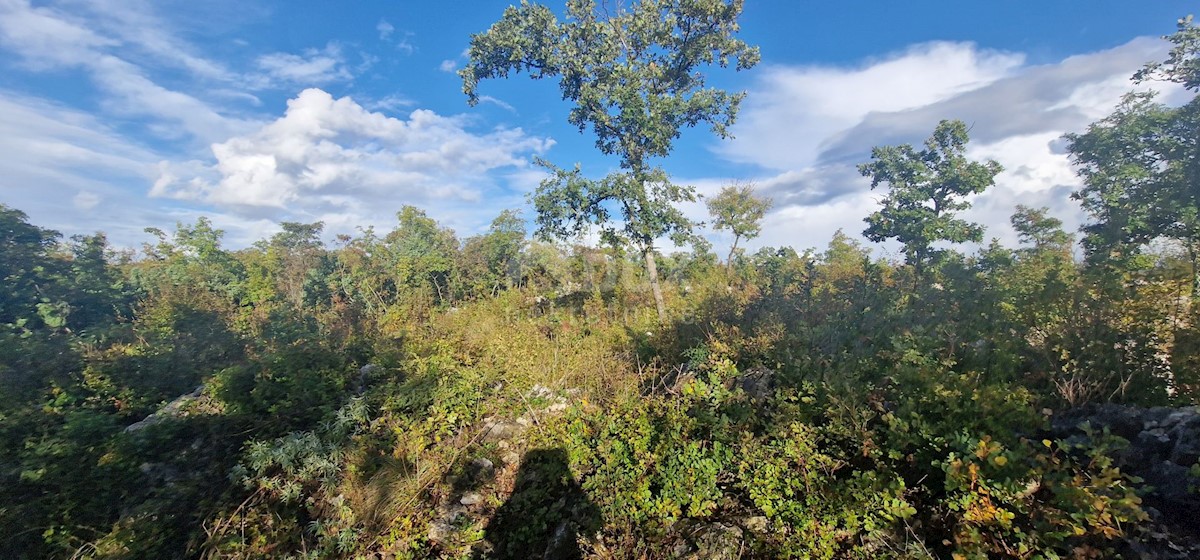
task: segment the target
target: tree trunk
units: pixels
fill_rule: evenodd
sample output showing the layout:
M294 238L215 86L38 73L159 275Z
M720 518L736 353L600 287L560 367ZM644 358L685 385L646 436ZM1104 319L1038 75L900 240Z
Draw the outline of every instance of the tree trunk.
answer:
M651 287L655 300L659 321L666 322L666 309L659 281L657 269L652 246L643 249L643 254L645 261Z
M735 254L738 242L740 240L738 236L735 236L734 240L727 258L726 265L726 271L731 270L732 264L732 260Z
M1190 259L1192 277L1191 282L1191 290L1192 288L1191 299L1193 302L1200 301L1200 267L1198 261L1198 254L1197 241L1188 241L1187 246Z

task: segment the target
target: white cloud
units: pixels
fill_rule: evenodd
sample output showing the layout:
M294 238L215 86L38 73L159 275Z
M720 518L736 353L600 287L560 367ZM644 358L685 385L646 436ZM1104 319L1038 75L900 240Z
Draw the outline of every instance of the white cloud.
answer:
M272 81L304 86L321 85L336 81L348 81L353 79L353 75L348 68L340 45L331 41L322 49L307 49L302 54L284 53L280 52L263 55L257 59L256 65Z
M396 49L406 55L411 55L416 52L417 48L415 44L411 40L414 36L414 34L410 32L406 32L400 40L396 42Z
M169 137L189 136L204 144L244 130L248 123L222 114L207 103L191 95L161 86L148 78L144 69L126 59L111 53L127 41L122 37L106 35L85 25L76 17L50 7L33 7L25 0L0 0L0 45L19 55L21 62L35 70L82 69L105 95L102 102L105 107L122 115L150 117L148 130ZM148 33L140 40L147 49L156 48L168 58L178 59L195 68L206 67L201 59L187 57L169 43L161 44L151 39L157 35ZM213 73L221 73L213 65ZM116 13L126 13L118 8Z
M721 145L720 153L735 161L757 164L770 169L784 170L814 164L821 147L837 133L855 125L872 112L902 111L927 105L985 85L1012 73L1024 60L1020 54L981 50L971 44L949 43L930 43L912 47L901 53L856 68L771 66L764 69L753 86L734 132L735 140Z
M141 55L149 56L154 62L170 67L187 71L190 75L200 78L234 83L239 79L237 74L220 63L197 54L194 46L183 41L168 22L155 13L159 4L151 0L70 0L63 10L70 13L86 14L87 22L110 36L118 38L120 43Z
M397 112L403 109L412 107L416 104L413 100L401 95L393 94L378 100L363 105L369 109L375 111L381 110L391 112Z
M90 210L96 207L101 202L101 197L89 191L81 191L72 198L72 203L75 208L81 210Z
M115 39L104 37L81 25L69 20L64 14L50 8L34 8L25 0L0 0L0 42L23 55L25 63L36 69L47 69L62 66L76 66L86 64L88 58L101 49L119 44Z
M1024 67L1022 54L982 51L969 44L938 43L916 46L895 55L850 68L776 66L768 69L750 90L743 117L735 129L736 140L715 150L733 161L754 164L766 170L756 178L759 192L774 199L777 207L766 219L763 236L749 246L788 245L800 248L825 246L837 228L856 236L864 229L863 218L878 208L876 201L887 193L871 191L854 166L868 160L871 146L923 142L940 119L963 119L971 128L970 158L996 160L1006 167L993 188L972 200L974 207L962 216L986 225L986 238L997 237L1009 245L1017 243L1008 221L1016 205L1046 206L1073 231L1085 218L1069 195L1079 182L1063 149L1062 134L1083 130L1089 124L1111 112L1121 95L1133 88L1128 78L1147 61L1162 58L1166 49L1161 41L1142 38L1106 51L1069 57L1057 63ZM692 209L694 218L704 218L703 209Z
M394 26L385 20L381 19L376 26L380 40L388 40L395 30Z
M150 225L161 225L161 203L149 204L143 194L119 187L123 184L147 184L155 175L155 163L161 156L124 138L121 134L98 121L95 116L42 100L26 97L11 91L0 91L0 180L0 202L25 211L33 223L69 234L105 230L113 242L130 247L136 246L144 236L140 229Z
M496 199L511 200L515 193L502 178L489 178L493 171L528 169L527 153L542 153L553 144L550 140L531 137L519 129L497 129L483 135L470 132L464 117L448 117L418 108L404 120L369 111L348 97L337 99L319 89L307 89L289 102L285 115L254 132L212 145L215 163L206 166L195 162L163 165L152 192L154 196L204 201L246 216L309 220L316 219L364 223L388 222L392 213L404 204L417 204L452 213L455 208L474 206L471 212L497 212Z
M516 113L516 109L510 104L504 101L494 97L486 95L481 95L478 100L482 103L489 103L501 108L512 113Z
M459 65L461 61L469 59L469 49L465 49L454 59L446 59L441 62L438 69L443 72L452 73L457 72Z

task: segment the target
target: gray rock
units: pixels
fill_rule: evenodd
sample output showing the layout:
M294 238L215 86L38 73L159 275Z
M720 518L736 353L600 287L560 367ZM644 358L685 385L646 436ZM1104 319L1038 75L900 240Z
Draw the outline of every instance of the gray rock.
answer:
M466 512L464 507L456 502L451 504L439 506L436 511L436 518L430 523L427 535L430 541L437 542L442 542L449 538L456 530L454 526L455 521Z
M743 539L744 534L741 528L726 523L712 522L684 521L679 530L686 540L678 542L672 549L672 558L679 560L735 560L742 557Z
M430 523L427 535L428 539L433 542L443 542L455 531L451 523L442 519L438 519Z
M133 433L171 418L187 417L187 407L200 399L204 389L204 384L189 393L178 397L157 411L148 416L142 420L126 427L124 431L127 433Z
M524 431L527 428L516 422L500 419L493 419L485 420L483 428L484 432L482 436L482 441L493 443L513 438Z
M1200 533L1200 518L1194 513L1200 510L1200 495L1192 490L1200 484L1200 479L1191 475L1190 469L1200 458L1200 412L1196 407L1180 408L1157 407L1148 409L1111 404L1069 410L1052 419L1050 433L1051 437L1087 445L1091 438L1079 427L1088 423L1096 430L1103 428L1130 441L1128 448L1113 453L1114 462L1123 472L1144 480L1138 486L1145 510L1153 513L1151 523L1130 533L1124 541L1125 557L1140 558L1196 558L1191 552L1200 550L1200 540L1192 536Z
M466 469L468 477L477 483L481 483L492 480L495 475L495 468L494 464L491 460L484 458L475 458L469 462Z
M1174 442L1174 447L1171 452L1170 459L1173 463L1187 467L1197 464L1200 460L1200 416L1194 416L1181 422L1172 429L1170 433L1171 438Z
M692 539L697 548L695 557L699 559L714 560L736 560L741 557L743 531L735 526L726 525L722 523L711 523L703 527Z
M740 388L751 400L763 400L773 395L778 382L776 372L764 367L755 367L740 373L733 381L733 388Z
M460 504L468 507L477 505L483 503L484 497L480 494L476 492L470 492L462 496L459 501Z
M1140 432L1135 438L1136 444L1142 453L1148 452L1155 456L1165 455L1170 452L1172 445L1171 439L1166 432L1164 428L1159 427L1149 430Z

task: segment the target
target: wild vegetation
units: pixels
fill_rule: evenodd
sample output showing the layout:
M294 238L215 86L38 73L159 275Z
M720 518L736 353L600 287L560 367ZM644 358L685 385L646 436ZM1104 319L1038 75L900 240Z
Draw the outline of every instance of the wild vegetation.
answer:
M565 97L580 104L571 121L595 127L601 149L621 157L622 172L599 180L558 168L533 197L540 240L530 240L521 211L504 210L484 233L463 240L417 207L403 206L394 229L323 241L323 223L283 223L278 235L232 251L207 219L159 232L139 252L112 251L103 234L62 239L13 208L0 210L0 483L0 556L7 558L1100 558L1129 553L1165 520L1144 502L1152 488L1120 466L1129 438L1086 423L1067 435L1053 426L1089 404L1190 407L1200 396L1197 270L1199 97L1176 108L1133 94L1115 112L1068 141L1084 185L1075 195L1092 217L1082 240L1087 258L1074 258L1075 237L1044 209L1014 208L1017 248L993 242L968 255L952 244L984 240L983 228L955 216L990 185L1000 166L966 159L967 128L957 120L940 122L924 147L880 146L860 169L883 194L882 208L867 219L866 237L902 243L904 262L872 257L870 249L839 232L824 249L737 249L759 233L769 202L738 184L709 201L714 226L734 236L724 263L671 204L694 195L645 162L666 155L680 127L708 121L722 134L738 97L705 93L690 63L723 62L730 51L748 68L757 54L733 39L740 2L648 0L614 25L581 17L561 28L544 8L524 4L473 43L466 85L518 69L562 77ZM659 42L680 30L642 25L665 11L709 42L676 44L685 61L672 75L660 45L623 58L568 50L618 48L623 25ZM1170 58L1138 75L1177 81L1195 93L1200 29L1183 19ZM593 64L651 76L629 92L579 78L600 75ZM686 112L660 129L647 129L642 104ZM674 231L692 250L662 255L653 244ZM599 246L572 242L587 223L607 228ZM570 9L593 15L589 2L572 0Z

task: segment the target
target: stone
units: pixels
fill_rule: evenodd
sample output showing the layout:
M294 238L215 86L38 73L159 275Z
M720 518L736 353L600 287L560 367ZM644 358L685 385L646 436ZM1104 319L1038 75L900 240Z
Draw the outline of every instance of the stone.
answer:
M678 560L736 560L742 556L744 534L741 528L720 522L683 521L677 527L678 532L685 538L672 547L671 557Z
M1189 467L1200 462L1200 416L1193 416L1177 424L1170 432L1174 445L1169 457L1170 461L1178 465Z
M450 522L440 519L438 519L430 523L429 529L427 535L428 539L433 542L441 542L446 540L454 531L454 529Z
M695 558L709 560L738 560L741 556L743 531L739 528L721 523L711 523L704 526L692 539L696 546Z
M769 521L767 517L763 516L753 516L745 519L742 523L745 529L755 533L767 533L769 529Z
M199 401L204 391L204 385L201 385L191 392L180 396L142 420L126 427L124 431L128 433L133 433L171 418L187 417L190 405Z
M510 439L523 432L527 427L516 422L500 419L489 419L484 422L482 441L494 443L504 440Z
M763 400L773 395L777 384L776 371L763 367L755 367L742 372L734 378L732 388L740 388L752 400Z
M484 497L480 493L474 492L466 493L460 498L459 503L464 506L471 507L483 503Z
M1172 447L1172 442L1170 437L1162 427L1139 432L1135 440L1137 445L1143 453L1148 452L1156 456L1164 456L1169 453Z
M495 474L495 465L491 460L484 458L475 458L468 463L466 468L467 476L477 483L482 483L491 480Z

